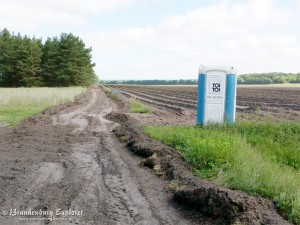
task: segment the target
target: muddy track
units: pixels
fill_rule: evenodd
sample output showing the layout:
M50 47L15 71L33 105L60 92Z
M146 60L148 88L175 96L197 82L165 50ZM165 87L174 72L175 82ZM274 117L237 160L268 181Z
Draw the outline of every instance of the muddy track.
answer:
M169 188L174 200L188 207L193 210L197 210L197 213L206 215L211 218L213 218L221 224L238 224L257 225L261 224L270 225L288 225L289 223L277 212L274 204L269 200L260 197L250 196L244 192L232 190L219 186L211 182L202 180L194 176L192 172L191 166L184 161L177 151L163 144L148 137L132 118L125 114L112 112L106 116L108 118L122 124L114 129L115 134L124 142L126 143L132 152L145 158L140 165L151 168L157 176L169 182Z
M143 168L139 165L142 159L129 151L126 146L118 141L112 131L117 124L104 118L107 114L117 109L117 105L107 98L101 88L93 87L89 92L78 99L76 104L56 107L47 110L43 113L32 117L13 128L0 128L0 150L1 154L0 167L0 209L0 225L19 224L137 224L220 224L220 221L213 221L199 215L195 215L185 210L171 200L171 194L165 191L166 182L152 173L150 169ZM13 210L27 212L32 211L43 212L43 215L14 215ZM58 209L71 210L73 215L69 216L61 215L55 215Z
M124 113L117 103L106 97L102 89L98 87L94 87L78 98L74 104L65 105L49 108L42 113L29 118L16 127L0 128L0 150L1 154L0 163L0 225L29 224L39 225L50 224L95 224L99 225L114 224L154 224L201 224L210 225L233 224L270 224L289 224L276 211L272 202L262 198L249 196L244 193L223 188L194 177L188 164L184 162L178 153L172 149L148 137L139 126L134 116ZM148 119L155 123L186 123L196 115L184 112L179 115L173 112L153 108L152 113ZM41 215L14 215L14 212L27 212L31 211L45 213ZM57 210L62 211L69 215L55 215ZM144 122L146 117L140 117ZM55 214L50 215L45 212Z

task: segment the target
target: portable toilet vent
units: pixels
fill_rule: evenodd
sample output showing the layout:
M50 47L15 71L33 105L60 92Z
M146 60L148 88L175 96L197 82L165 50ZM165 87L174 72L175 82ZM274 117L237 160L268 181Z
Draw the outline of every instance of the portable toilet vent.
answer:
M197 115L197 124L205 125L211 123L224 123L225 121L230 124L234 124L235 119L236 99L236 88L237 78L236 73L233 67L227 69L224 67L210 67L200 66L199 70L198 85L198 92Z

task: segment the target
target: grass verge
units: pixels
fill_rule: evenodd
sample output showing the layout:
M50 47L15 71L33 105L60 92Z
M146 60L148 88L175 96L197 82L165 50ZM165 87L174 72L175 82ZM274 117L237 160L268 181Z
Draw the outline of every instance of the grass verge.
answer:
M300 124L295 122L290 122L277 124L270 122L257 123L241 122L232 127L225 125L212 125L204 127L184 127L180 126L170 127L154 127L146 126L145 130L151 137L161 141L173 147L180 152L187 162L191 163L195 169L195 174L202 178L208 179L226 187L242 190L253 195L261 195L274 201L281 211L287 214L288 218L296 224L300 224Z
M150 109L136 100L135 98L131 98L130 97L129 102L130 107L129 112L134 113L149 113L150 111Z
M72 101L76 95L84 92L87 88L77 87L72 87L68 88L0 88L0 121L7 123L10 125L16 125L22 120L51 106L61 104Z

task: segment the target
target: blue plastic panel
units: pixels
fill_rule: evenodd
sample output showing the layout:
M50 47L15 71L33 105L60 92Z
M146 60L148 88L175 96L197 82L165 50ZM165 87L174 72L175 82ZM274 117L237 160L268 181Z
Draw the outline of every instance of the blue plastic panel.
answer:
M202 125L204 124L205 102L205 93L206 79L206 75L204 74L199 74L198 79L198 91L197 108L197 124L201 124Z
M236 90L237 76L234 74L227 74L226 79L226 89L225 108L225 122L226 120L229 124L233 125L235 121L236 100Z

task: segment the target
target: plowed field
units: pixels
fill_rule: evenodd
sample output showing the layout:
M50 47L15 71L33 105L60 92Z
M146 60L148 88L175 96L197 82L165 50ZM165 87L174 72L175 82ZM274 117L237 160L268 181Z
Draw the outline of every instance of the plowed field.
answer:
M276 119L284 119L300 121L300 86L238 86L237 91L237 108L238 116L243 118L250 114L256 114L263 117L268 116L273 117ZM180 111L183 109L190 109L195 111L197 106L197 86L153 86L131 85L111 85L106 87L114 89L116 94L122 94L128 97L133 96L142 101L157 105L162 107Z

